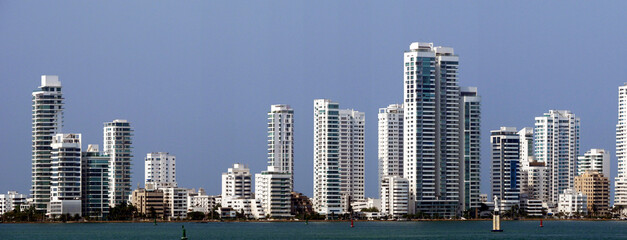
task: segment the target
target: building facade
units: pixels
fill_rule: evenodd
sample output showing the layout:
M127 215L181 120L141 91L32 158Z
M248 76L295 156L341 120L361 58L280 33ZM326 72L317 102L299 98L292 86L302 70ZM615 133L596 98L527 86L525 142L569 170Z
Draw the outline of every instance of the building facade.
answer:
M614 206L621 207L625 210L620 213L624 216L627 215L627 82L623 86L619 86L618 91L618 122L616 126L616 154L618 161L617 167L618 169L618 174L615 180L614 202Z
M413 201L410 201L409 190L409 181L405 179L398 176L387 176L383 178L381 185L381 207L380 211L382 214L391 218L401 218L410 213L410 206L413 212Z
M365 168L365 139L364 135L365 119L365 113L352 110L339 110L339 104L327 99L315 99L314 104L314 195L313 202L315 210L324 215L347 213L351 201L364 200Z
M479 208L481 203L479 198L480 190L480 130L481 98L478 94L476 87L460 87L460 130L462 134L460 140L460 154L462 158L462 173L460 182L464 185L460 188L462 199L462 209L467 210L474 208Z
M176 157L166 152L151 152L153 153L148 153L145 159L145 186L151 185L155 188L167 188L165 187L175 188L178 186L176 180Z
M392 104L385 108L380 108L378 115L378 180L381 193L382 181L384 177L391 176L396 176L403 177L403 121L404 117L402 104Z
M551 208L554 208L558 201L559 194L563 193L563 190L574 188L574 178L577 173L576 163L579 152L579 140L580 122L579 118L569 111L563 110L551 110L542 116L535 118L534 141L535 159L540 162L545 162L549 172L548 190L548 203Z
M148 189L140 188L132 191L132 205L136 207L138 212L148 217L153 218L166 219L169 212L167 211L168 207L164 200L164 194L163 190L159 189Z
M109 199L108 195L109 191L109 165L110 157L107 156L100 153L98 145L90 144L87 149L88 150L81 153L81 181L82 211L82 215L97 219L103 219L109 214Z
M512 127L501 127L500 129L491 131L492 156L491 167L492 199L496 195L501 201L502 209L506 210L515 205L520 203L520 164L519 162L520 158L519 154L520 140L516 128Z
M579 156L577 162L577 175L581 175L588 171L597 171L607 177L611 176L610 175L610 153L603 149L591 149L582 156Z
M290 192L292 191L293 185L294 159L294 110L288 105L279 104L281 105L272 105L269 113L268 111L268 166L273 166L276 171L285 173L289 173L291 178L290 183L291 187Z
M61 83L56 75L41 75L41 86L32 92L32 179L31 194L34 201L33 203L37 210L46 211L48 207L51 197L50 191L51 173L51 154L52 150L51 145L53 136L61 131L63 124L63 95L61 89Z
M548 194L548 182L549 173L545 163L543 162L539 162L532 160L527 163L527 166L523 166L521 170L521 199L538 200L546 203L549 201Z
M166 188L162 188L163 192L163 196L164 202L166 209L166 215L171 219L169 220L176 219L184 219L187 217L188 207L187 203L189 190L184 188L172 187L168 187Z
M81 196L81 134L56 134L52 140L51 146L52 150L51 155L51 176L50 180L51 190L51 197L47 215L51 217L57 217L63 214L78 215L82 215Z
M111 207L113 207L124 202L127 202L131 195L131 161L133 156L132 153L132 129L129 122L126 120L117 119L110 122L104 123L103 133L104 143L104 154L110 157L109 168L109 203Z
M609 204L610 192L609 185L610 187L609 178L604 175L604 174L597 171L587 171L582 174L575 177L575 190L587 196L587 212L597 215L604 215L609 213Z
M8 191L7 194L0 194L0 216L8 212L12 211L16 208L18 208L22 205L26 205L27 203L27 195L18 193L17 191Z
M408 178L410 195L416 204L416 210L426 214L447 217L459 216L466 206L470 207L474 205L473 197L476 190L473 186L474 181L473 172L478 154L473 147L478 147L474 142L476 131L473 127L469 128L467 133L464 129L465 106L468 106L469 114L473 115L468 122L470 126L478 127L478 98L471 93L477 89L465 88L465 94L469 94L466 103L460 91L458 80L459 58L450 47L434 47L432 43L425 43L415 42L410 45L410 50L404 53L404 111L405 115L403 140L404 150L404 178ZM468 169L471 173L468 179L469 199L465 202L465 166L466 153L464 136L469 133Z
M520 144L519 151L520 159L519 161L522 169L528 166L529 166L529 162L536 158L534 158L533 132L533 128L529 127L525 127L518 132Z
M277 171L276 167L270 166L267 171L263 171L262 173L255 174L255 198L260 201L266 215L268 215L272 218L288 218L292 217L291 213L291 174L281 171Z
M587 196L580 192L578 192L572 189L567 189L561 194L559 194L558 201L558 212L563 213L568 216L572 216L576 214L580 214L584 215L587 214Z
M223 203L227 198L241 198L248 199L252 198L252 176L248 167L242 164L234 164L232 168L228 168L227 172L222 174L222 193L221 195Z

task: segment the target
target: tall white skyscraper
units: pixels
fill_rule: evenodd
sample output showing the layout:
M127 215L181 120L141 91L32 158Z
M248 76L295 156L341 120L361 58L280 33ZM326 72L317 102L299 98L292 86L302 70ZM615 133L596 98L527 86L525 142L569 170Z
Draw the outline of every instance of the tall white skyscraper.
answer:
M460 196L463 196L462 201L462 209L469 210L472 208L479 208L481 204L479 194L480 196L480 128L481 100L476 87L460 87L460 130L462 134L460 141L460 152L462 167L460 178L463 185L460 189L461 191Z
M403 177L403 107L399 104L393 104L385 108L380 108L378 115L378 148L379 172L378 181L381 193L382 180L387 176L394 176Z
M548 203L550 207L556 207L559 199L559 194L561 194L567 189L572 189L574 186L574 178L577 172L576 163L579 152L579 137L580 119L569 111L563 110L551 110L542 116L535 118L534 141L535 159L540 162L545 162L549 172L548 193Z
M577 175L581 175L587 171L597 171L603 174L603 176L609 178L610 174L610 153L603 149L591 149L582 156L578 156L577 167Z
M526 128L521 129L518 133L520 141L520 160L521 168L523 168L529 166L529 162L533 159L534 154L533 135L533 128L528 127L524 127Z
M112 207L127 201L131 195L131 158L133 157L131 144L132 144L132 131L130 124L127 120L117 119L113 121L104 123L104 154L110 156L109 169L109 203Z
M520 161L519 150L520 145L518 132L515 127L501 127L500 129L491 131L491 142L492 146L491 151L492 157L491 174L490 174L492 186L492 198L497 195L501 201L502 207L508 209L515 204L519 204L520 196L520 168L519 159Z
M291 177L290 183L291 185L290 192L293 187L294 159L294 110L288 105L272 105L269 113L268 111L268 166L273 166L275 171L280 172L289 173Z
M153 189L164 188L175 188L178 186L176 180L176 157L166 152L151 152L153 153L148 153L145 159L145 187ZM149 185L152 187L148 187Z
M404 147L404 177L408 179L410 195L415 201L417 210L427 214L448 217L459 215L463 209L464 205L462 181L464 177L462 158L462 134L460 108L461 95L457 79L459 59L451 47L434 47L432 43L425 43L415 42L410 45L410 50L404 53L404 110L405 114L403 143Z
M47 215L53 217L57 217L63 214L69 214L73 216L77 214L81 215L82 208L81 207L81 134L57 134L52 138L51 171L51 195L50 206Z
M618 113L618 122L616 126L616 153L618 161L618 175L615 179L615 191L614 206L619 206L627 209L627 82L623 86L619 86ZM627 211L621 214L626 215Z
M322 214L340 214L347 211L351 201L364 200L365 169L364 162L365 158L364 153L365 140L364 136L365 114L354 110L339 110L339 104L327 99L315 99L314 104L314 195L313 204L316 211Z
M50 199L51 163L51 145L53 136L61 131L63 124L63 96L61 90L61 83L56 75L41 75L41 85L36 90L32 92L32 182L31 193L36 209L42 211L47 211Z
M246 165L235 163L232 168L228 168L227 172L222 174L222 191L221 196L223 202L229 198L239 198L248 199L252 198L252 176L249 169Z

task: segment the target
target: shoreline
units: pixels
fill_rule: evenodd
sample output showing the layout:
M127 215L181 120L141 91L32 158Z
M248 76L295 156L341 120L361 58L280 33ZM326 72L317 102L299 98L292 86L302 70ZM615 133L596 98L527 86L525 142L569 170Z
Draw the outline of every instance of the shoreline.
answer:
M300 223L307 222L304 220L228 220L224 221L216 220L182 220L180 221L157 221L157 224L162 223L261 223L284 222L289 222ZM0 222L0 224L79 224L102 223L154 223L154 220L134 220L122 221L118 220L116 221L78 221L56 222L52 221L36 222ZM488 221L492 221L492 219L470 219L466 220L454 219L415 219L413 220L405 220L401 221L391 220L353 220L356 222L461 222ZM502 219L501 221L507 222L512 221L590 221L625 221L620 219L598 219L594 218L576 219L538 219L520 219L516 220L510 219ZM349 220L309 220L309 222L352 222Z

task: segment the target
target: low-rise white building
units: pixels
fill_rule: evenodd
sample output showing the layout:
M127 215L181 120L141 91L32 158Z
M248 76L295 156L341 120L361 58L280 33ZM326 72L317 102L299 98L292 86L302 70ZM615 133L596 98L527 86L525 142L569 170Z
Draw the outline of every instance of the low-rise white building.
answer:
M185 188L161 188L164 193L164 201L166 208L166 212L170 219L175 219L179 218L182 219L187 217L188 208L187 204L188 200L188 196L189 190Z
M269 166L268 171L264 171L261 173L255 174L255 195L256 199L260 200L265 213L272 218L288 218L292 217L291 212L291 173L274 171L276 170L274 166Z
M587 214L587 196L580 192L577 192L572 189L566 189L563 193L559 195L558 212L562 212L569 216L578 213L583 214Z
M262 205L261 200L257 199L230 198L223 198L222 201L221 209L228 208L232 209L238 213L243 212L245 217L251 219L265 219L266 214L265 213Z
M381 200L381 208L379 208L384 216L387 216L393 218L400 218L410 213L409 194L409 182L407 179L396 176L387 176L382 179L381 186L381 194L380 192Z
M210 212L216 205L216 196L207 195L201 187L197 193L190 191L188 195L187 202L188 212L202 212L206 214Z
M380 212L381 208L381 199L369 198L365 198L367 199L354 201L351 202L351 206L354 212L360 212L364 209L370 209L375 208L379 210Z
M16 191L8 191L8 193L6 194L0 194L0 215L2 215L7 212L9 212L18 207L22 205L27 205L27 197L25 194L21 194Z

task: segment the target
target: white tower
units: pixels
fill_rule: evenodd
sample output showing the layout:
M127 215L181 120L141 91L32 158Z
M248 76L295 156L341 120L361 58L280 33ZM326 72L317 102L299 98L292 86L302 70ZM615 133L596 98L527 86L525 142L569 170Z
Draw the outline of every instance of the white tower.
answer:
M51 145L53 136L61 131L63 124L63 96L61 90L61 83L58 79L58 76L50 75L41 75L41 85L32 94L32 182L31 193L36 209L42 211L47 210L50 199L51 155Z
M460 87L460 130L462 134L460 140L460 147L461 167L460 182L464 183L461 189L462 205L463 209L467 210L480 207L480 127L481 100L476 87Z
M461 193L463 174L461 160L460 95L460 90L457 79L459 59L450 47L434 47L432 43L425 43L415 42L410 45L410 50L404 53L404 101L403 105L405 114L403 143L404 147L404 177L409 180L409 186L410 196L415 200L417 209L423 213L448 217L452 217L460 214L463 206Z
M619 86L618 115L618 122L616 126L616 153L618 161L618 175L615 179L615 193L614 206L627 207L627 82L623 86ZM621 214L626 215L627 211Z
M385 108L380 108L378 115L378 145L379 175L378 182L380 187L384 177L389 176L396 176L403 177L403 107L399 104L392 104Z
M281 172L290 174L291 179L290 182L291 185L290 190L291 191L293 187L294 159L294 110L288 105L272 105L269 113L268 111L268 166L273 166L276 172Z
M113 121L104 123L104 154L110 156L109 175L109 204L113 207L124 202L128 202L129 198L131 195L131 160L133 156L132 153L132 130L128 121L117 119Z
M579 151L579 137L580 119L569 111L563 110L551 110L540 117L535 117L534 141L535 159L540 162L545 162L549 172L548 193L549 198L547 202L552 207L556 207L559 199L559 194L563 193L565 189L572 189L574 186L574 178L577 172L576 165L577 158Z
M73 216L76 214L80 215L82 210L81 205L81 134L57 134L52 138L51 177L51 192L50 207L47 214L51 216L58 216L62 214L69 214Z
M339 104L327 99L315 99L314 104L314 191L313 204L316 211L322 214L340 214L348 210L348 206L352 200L364 200L364 158L364 152L365 140L364 136L365 114L354 110L339 110Z
M252 176L249 169L246 165L235 163L232 168L228 168L227 172L222 174L222 193L221 197L223 202L230 198L239 198L248 199L252 198Z

